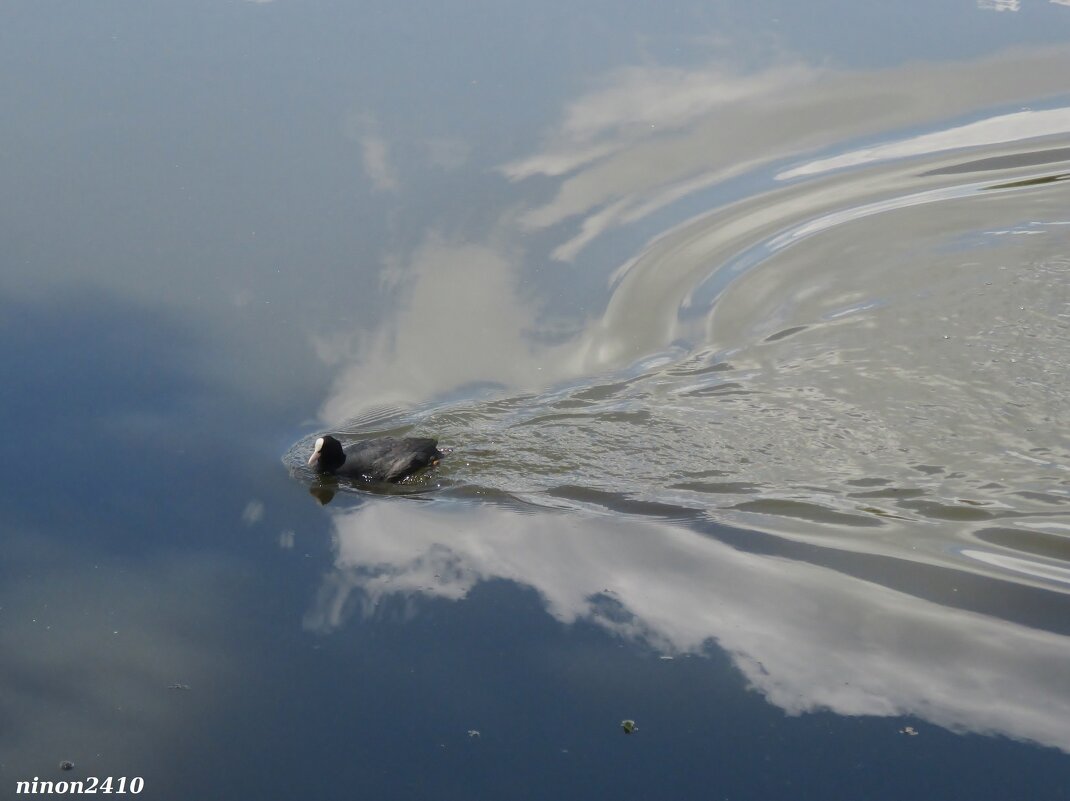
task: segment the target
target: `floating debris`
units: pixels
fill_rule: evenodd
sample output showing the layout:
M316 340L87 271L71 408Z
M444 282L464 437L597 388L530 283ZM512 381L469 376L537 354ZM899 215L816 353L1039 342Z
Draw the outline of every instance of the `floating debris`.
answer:
M478 730L468 730L467 734L471 738L479 738L481 735Z
M631 734L638 731L638 727L634 720L626 719L621 722L621 727L625 734Z
M913 727L911 726L907 726L899 730L899 733L909 736L916 736L920 733Z
M61 770L68 771L73 770L74 766L73 762L66 760L60 762L59 767Z

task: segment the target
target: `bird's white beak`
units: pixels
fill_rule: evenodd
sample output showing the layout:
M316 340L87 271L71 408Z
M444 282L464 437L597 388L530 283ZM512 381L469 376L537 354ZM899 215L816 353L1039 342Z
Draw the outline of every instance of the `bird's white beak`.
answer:
M308 461L308 466L312 467L319 461L324 443L324 439L321 437L316 440L313 452Z

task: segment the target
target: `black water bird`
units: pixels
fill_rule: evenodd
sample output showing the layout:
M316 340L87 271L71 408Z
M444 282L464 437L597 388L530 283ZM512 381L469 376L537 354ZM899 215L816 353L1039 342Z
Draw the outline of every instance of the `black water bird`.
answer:
M344 445L333 436L327 434L316 439L308 465L320 473L368 481L380 481L397 482L426 467L437 465L444 453L437 448L437 440L430 438L401 438L387 437L353 442Z

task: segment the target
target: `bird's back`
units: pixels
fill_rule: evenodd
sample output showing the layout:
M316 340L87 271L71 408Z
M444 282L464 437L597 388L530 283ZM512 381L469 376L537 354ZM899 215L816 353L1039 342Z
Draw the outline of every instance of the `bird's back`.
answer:
M388 437L352 443L344 447L346 461L338 472L346 475L363 477L380 481L397 481L437 461L443 455L437 448L437 440L430 438L399 438Z

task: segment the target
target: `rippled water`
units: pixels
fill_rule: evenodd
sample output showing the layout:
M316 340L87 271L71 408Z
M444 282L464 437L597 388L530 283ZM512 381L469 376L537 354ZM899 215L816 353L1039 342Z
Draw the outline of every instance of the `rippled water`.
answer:
M526 322L503 312L473 327L468 317L484 308L442 308L445 346L405 331L442 289L440 272L476 273L490 252L433 242L422 256L429 263L383 347L357 359L325 407L332 418L368 403L362 384L420 383L422 370L448 381L435 361L445 347L467 380L443 399L409 410L378 409L339 426L347 434L430 432L458 450L427 483L491 491L536 504L701 517L798 540L969 570L1061 590L1069 585L1070 443L1067 439L1070 347L1070 150L1059 146L1070 118L1067 108L981 112L919 132L885 134L879 141L825 155L774 158L797 148L797 132L773 124L820 103L829 90L822 81L773 73L767 80L776 99L790 91L791 104L753 110L713 97L706 115L765 133L767 156L679 185L660 172L645 177L658 187L605 190L603 154L567 178L554 200L498 223L515 236L562 218L581 233L554 251L559 269L571 269L600 227L646 225L652 206L695 195L710 208L656 235L608 275L600 311L580 318L580 328L524 348L512 363L485 361L496 337ZM681 141L642 137L614 144L612 160L653 166L683 148ZM513 177L557 170L533 158L507 169ZM927 91L899 87L916 106L928 101ZM602 192L585 207L572 200L588 188ZM304 440L287 459L296 466L309 445ZM914 76L892 72L880 81L887 86ZM687 130L704 131L704 118L694 113ZM974 74L962 73L963 88L976 86ZM518 394L509 383L536 385ZM420 283L440 284L424 297ZM939 91L957 88L951 75ZM457 327L481 338L454 336Z
M920 4L863 2L376 6L285 0L0 5L0 391L7 458L0 468L0 797L22 782L142 776L146 798L604 798L1062 798L1070 784L1070 440L1070 89L1070 6L1058 0L990 0ZM397 487L361 487L320 480L304 467L314 435L431 434L453 450L440 466Z

